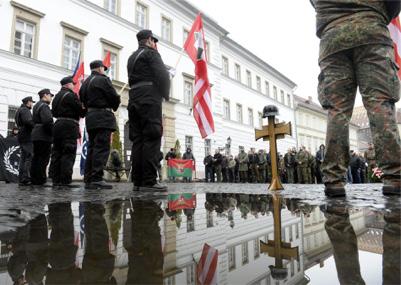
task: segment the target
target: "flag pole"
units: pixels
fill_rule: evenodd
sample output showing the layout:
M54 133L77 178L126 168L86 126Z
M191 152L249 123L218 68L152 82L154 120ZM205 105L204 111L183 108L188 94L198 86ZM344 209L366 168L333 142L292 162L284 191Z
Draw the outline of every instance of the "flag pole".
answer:
M175 65L174 69L176 70L179 63L180 62L183 55L183 50L181 50L180 54Z

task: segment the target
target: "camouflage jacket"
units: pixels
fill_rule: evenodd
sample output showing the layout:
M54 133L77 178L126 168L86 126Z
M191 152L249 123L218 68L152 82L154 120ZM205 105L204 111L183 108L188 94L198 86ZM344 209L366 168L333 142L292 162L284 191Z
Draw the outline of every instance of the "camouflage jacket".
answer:
M345 50L368 44L383 44L392 46L392 43L387 26L391 20L391 15L387 12L386 1L382 0L310 0L316 11L316 34L321 39L320 48L319 62L333 54Z

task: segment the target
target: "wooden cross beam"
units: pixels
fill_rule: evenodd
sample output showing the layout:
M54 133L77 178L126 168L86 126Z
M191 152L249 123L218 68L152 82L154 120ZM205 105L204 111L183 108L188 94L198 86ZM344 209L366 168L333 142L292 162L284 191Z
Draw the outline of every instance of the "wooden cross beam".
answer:
M264 110L269 107L272 108L274 107L276 111L267 114L268 121L268 125L262 127L262 130L255 129L255 139L258 140L262 137L264 141L269 141L270 149L271 160L272 170L272 181L269 187L269 190L279 190L284 189L282 185L278 174L277 145L276 139L281 139L285 137L285 135L292 135L291 122L287 123L275 123L275 114L278 114L278 109L274 106L267 106Z
M267 243L260 241L260 252L266 254L271 257L275 257L275 266L273 267L272 274L273 270L279 274L283 273L286 269L283 265L283 260L299 259L299 254L298 247L291 247L291 243L284 242L282 241L281 232L282 229L281 224L281 210L282 200L280 196L273 194L273 208L274 230L274 240L268 240Z

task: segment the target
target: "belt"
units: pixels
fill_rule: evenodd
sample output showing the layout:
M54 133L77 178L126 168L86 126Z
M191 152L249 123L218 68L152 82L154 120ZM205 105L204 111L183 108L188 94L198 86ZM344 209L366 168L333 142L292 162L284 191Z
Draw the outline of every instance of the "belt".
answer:
M110 108L95 108L89 107L88 110L88 112L99 111L105 111L112 112L112 109Z
M145 86L152 86L153 84L153 82L149 81L141 81L143 82L139 82L130 86L131 89L134 89Z
M60 117L56 119L58 120L57 121L61 120L61 121L65 120L63 121L70 121L75 123L79 125L79 121L71 118L64 117Z

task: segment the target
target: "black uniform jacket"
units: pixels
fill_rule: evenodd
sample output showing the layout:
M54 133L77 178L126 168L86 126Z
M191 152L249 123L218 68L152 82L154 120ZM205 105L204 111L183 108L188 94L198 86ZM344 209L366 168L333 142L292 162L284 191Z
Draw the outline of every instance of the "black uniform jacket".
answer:
M117 110L121 102L120 97L112 85L111 81L107 76L94 71L92 71L91 75L87 78L81 87L80 92L79 92L81 101L87 111L86 118L86 127L89 131L97 129L108 129L115 131L117 128L116 120L114 114L109 110L105 110L108 109Z
M143 86L130 91L130 100L144 104L161 103L163 97L164 98L169 101L170 87L170 78L166 67L164 64L158 51L144 45L140 45L137 51L136 51L129 57L127 68L130 87L141 82L152 82L153 86ZM138 55L138 57L135 63L135 59Z
M79 126L79 121L80 117L84 117L85 113L81 103L77 95L72 90L62 87L60 91L56 94L52 103L52 108L53 116L58 119L54 125L54 138L57 139L67 138L76 139L80 137Z
M32 132L32 141L41 141L50 142L52 141L53 121L52 111L50 110L49 103L45 102L41 100L33 107L33 114L34 128Z
M18 136L18 142L20 143L31 142L32 140L31 135L34 124L32 114L30 110L26 105L22 104L20 108L16 111L15 121L19 129Z

